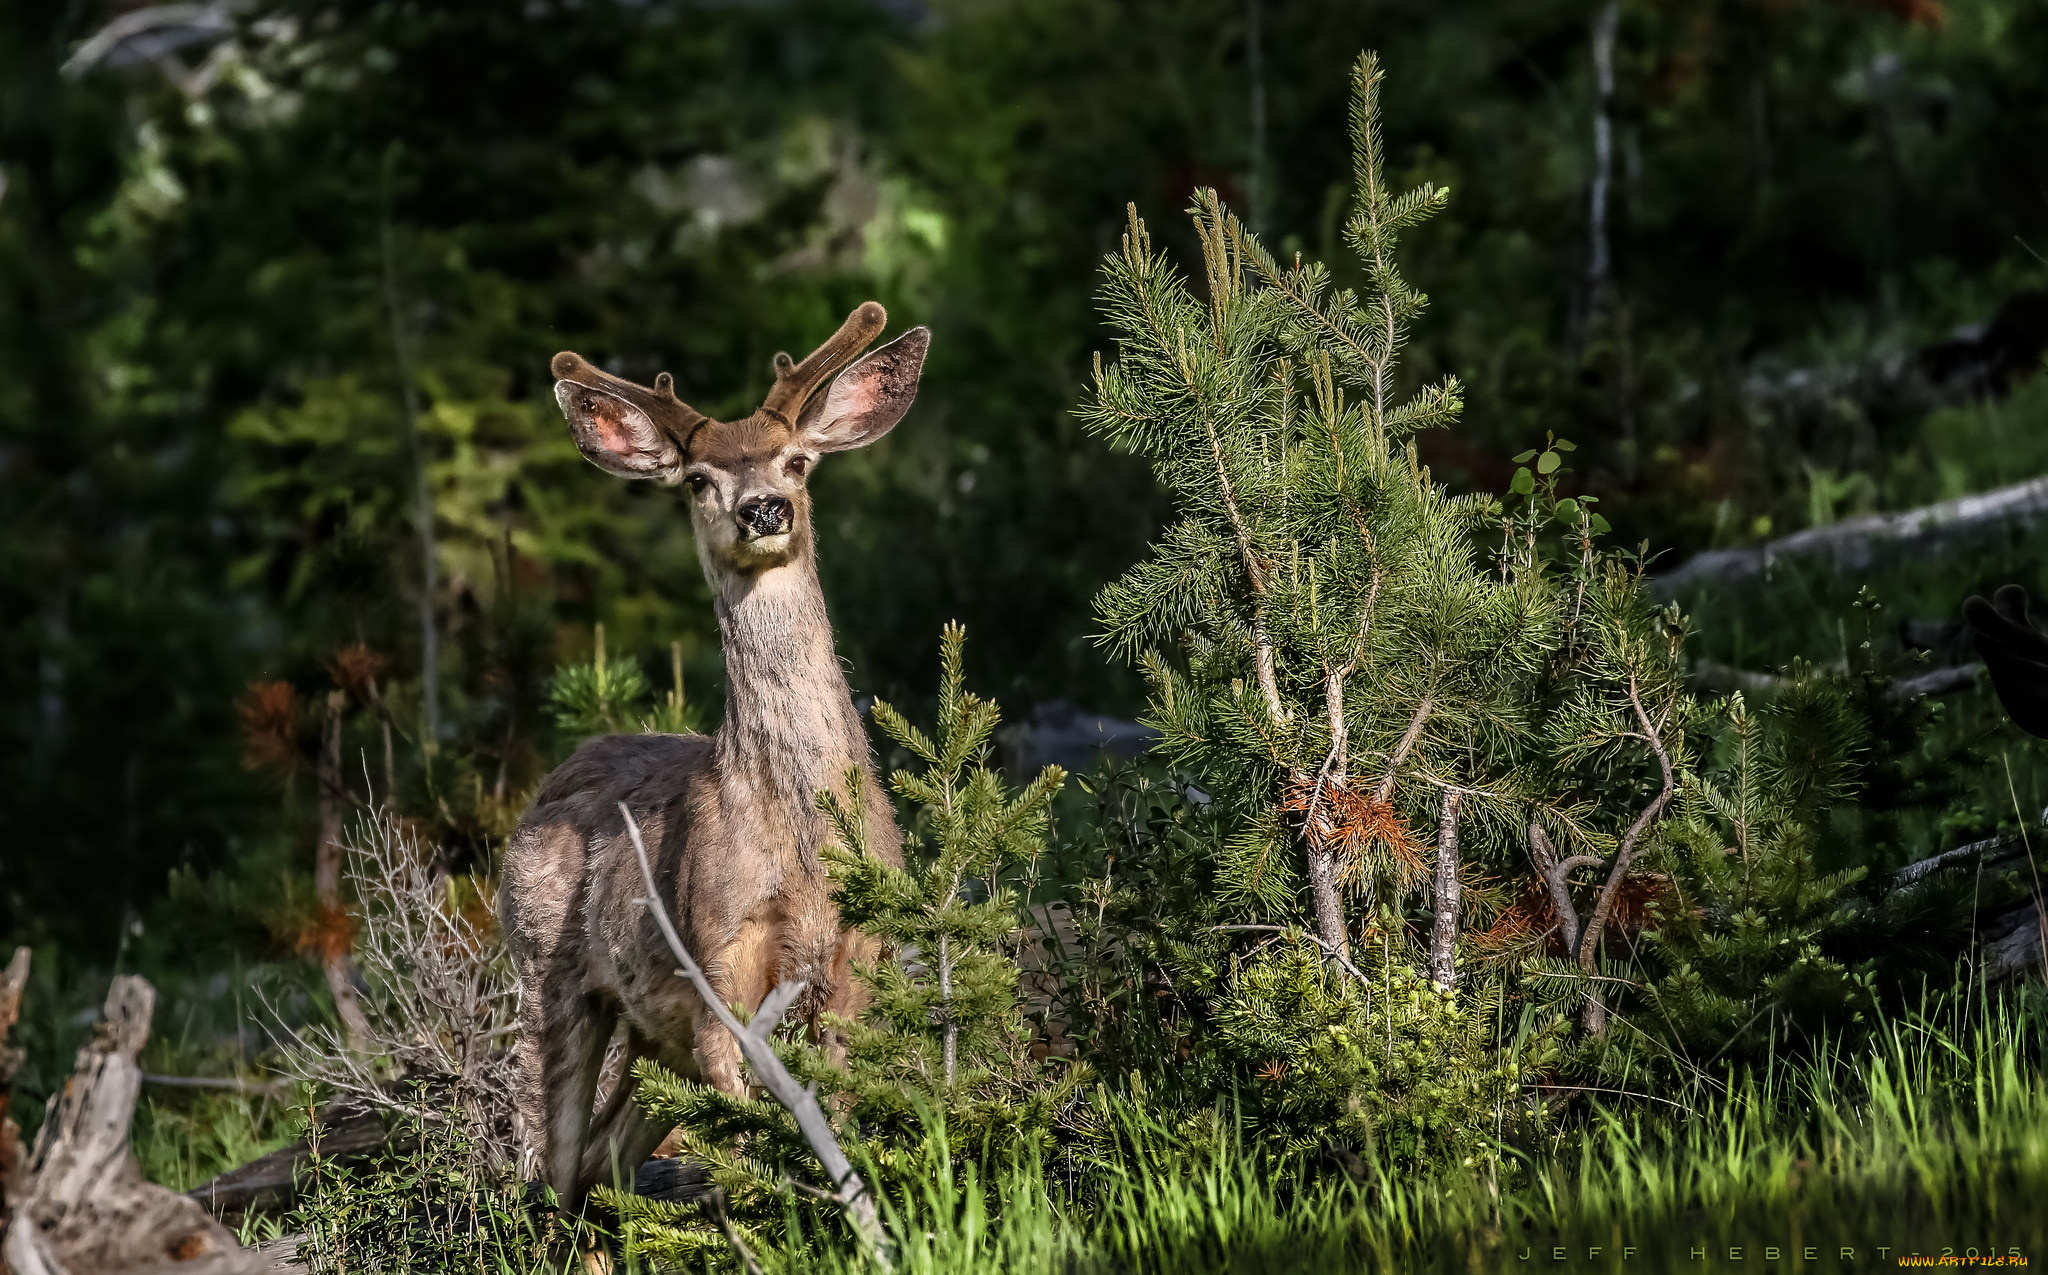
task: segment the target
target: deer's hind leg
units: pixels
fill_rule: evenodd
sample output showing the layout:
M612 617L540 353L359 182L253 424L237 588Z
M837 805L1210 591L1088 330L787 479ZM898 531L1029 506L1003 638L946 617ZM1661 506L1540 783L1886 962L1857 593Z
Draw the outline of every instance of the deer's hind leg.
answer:
M530 1086L539 1098L540 1125L531 1133L540 1178L555 1190L564 1207L579 1207L590 1181L579 1171L591 1136L593 1102L606 1048L617 1020L617 1010L601 997L578 993L558 998L551 1007L529 1014L525 1007L546 996L529 983L521 1015L526 1018L517 1046L522 1088Z
M566 1207L580 1205L583 1186L577 1172L588 1135L594 1094L606 1047L618 1017L614 1003L589 991L588 942L582 926L584 849L582 839L561 826L521 828L508 851L503 902L504 926L521 983L520 1030L514 1048L517 1104L532 1158L525 1167L554 1189Z
M648 1159L667 1136L671 1126L650 1116L638 1100L639 1080L632 1068L642 1058L655 1058L688 1081L701 1079L690 1051L662 1051L629 1024L626 1037L626 1052L620 1079L592 1124L579 1167L580 1179L589 1186L611 1182L623 1189L632 1189L639 1166Z

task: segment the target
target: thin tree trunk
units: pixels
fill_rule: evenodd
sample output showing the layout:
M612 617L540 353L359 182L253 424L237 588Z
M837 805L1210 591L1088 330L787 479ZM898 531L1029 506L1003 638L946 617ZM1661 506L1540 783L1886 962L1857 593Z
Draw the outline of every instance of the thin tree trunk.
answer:
M1460 789L1446 787L1441 802L1434 894L1434 911L1431 935L1430 972L1432 980L1441 988L1448 990L1455 982L1455 942L1459 927L1461 888L1459 873L1459 818L1464 792Z
M1376 602L1383 580L1383 569L1376 558L1362 609L1352 655L1345 663L1326 670L1324 681L1325 710L1331 745L1317 782L1316 796L1312 798L1304 830L1312 904L1319 935L1331 958L1341 964L1349 964L1348 935L1343 913L1336 860L1317 835L1318 802L1324 789L1342 791L1348 784L1348 722L1345 705L1345 684L1363 659L1366 639L1370 631ZM1360 530L1370 550L1373 542L1369 531L1361 525Z
M1254 234L1263 236L1267 231L1270 176L1268 171L1266 74L1263 44L1263 0L1247 0L1246 27L1246 51L1250 96L1251 149L1250 160L1250 197L1251 227Z
M1350 671L1350 665L1331 670L1325 677L1325 701L1332 744L1316 786L1303 827L1312 907L1317 931L1332 959L1349 960L1348 938L1337 881L1337 865L1323 838L1318 833L1319 813L1316 808L1324 789L1341 790L1348 781L1348 730L1344 706L1344 679Z
M399 297L394 234L390 210L391 168L396 154L395 149L386 153L380 236L382 278L392 346L400 384L406 439L413 465L415 518L421 557L422 579L418 608L422 645L422 694L423 746L431 756L439 743L438 634L434 611L438 582L435 512L419 420L419 410L410 349L406 338Z
M1349 960L1349 949L1334 858L1325 850L1315 846L1307 856L1312 906L1318 935L1333 958Z
M941 935L939 939L938 966L941 1012L943 1023L943 1050L945 1082L949 1088L956 1082L958 1027L953 1014L952 999L952 965L948 935Z
M1612 268L1608 224L1608 211L1612 177L1612 101L1614 94L1613 54L1619 18L1619 0L1610 0L1601 10L1593 26L1592 45L1598 98L1594 122L1594 170L1589 193L1589 220L1590 238L1587 277L1589 310L1596 310L1602 302Z
M341 743L343 718L347 702L347 694L339 689L329 692L317 778L319 794L319 837L315 865L316 900L320 909L319 954L325 978L351 1046L361 1050L371 1034L353 979L353 966L349 956L341 891L342 817Z

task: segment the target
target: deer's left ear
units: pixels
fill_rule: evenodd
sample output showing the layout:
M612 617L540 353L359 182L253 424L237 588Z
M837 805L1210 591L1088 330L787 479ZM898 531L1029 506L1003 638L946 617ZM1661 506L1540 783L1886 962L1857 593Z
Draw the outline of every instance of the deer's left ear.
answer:
M849 366L802 413L797 430L806 445L819 452L844 451L868 445L883 436L898 423L914 401L930 339L929 330L919 326Z

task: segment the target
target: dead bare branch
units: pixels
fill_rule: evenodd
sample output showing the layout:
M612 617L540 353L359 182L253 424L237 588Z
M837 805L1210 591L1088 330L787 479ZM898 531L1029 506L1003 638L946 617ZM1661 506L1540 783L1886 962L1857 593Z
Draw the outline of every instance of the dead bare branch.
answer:
M1546 833L1540 823L1532 819L1527 827L1531 857L1548 891L1562 929L1567 951L1577 952L1580 932L1580 919L1571 896L1565 868L1556 858ZM1591 856L1572 856L1573 861Z
M281 1034L285 1074L368 1108L465 1129L481 1167L511 1163L518 1155L511 1053L520 993L501 938L487 916L472 914L452 902L447 879L435 871L435 856L385 810L363 819L343 844L343 865L356 899L360 923L355 956L362 975L363 1046L354 1048L348 1032L323 1023ZM411 1090L393 1079L416 1081L448 1094L453 1105L410 1102Z
M893 1267L892 1247L880 1222L874 1197L841 1148L814 1090L798 1083L774 1051L769 1041L783 1011L804 991L801 983L784 983L772 991L750 1025L742 1025L685 947L663 905L640 828L625 802L618 804L637 856L647 894L641 901L650 912L680 967L677 973L688 978L707 1007L734 1038L758 1082L791 1113L805 1139L837 1191L835 1200L843 1207L865 1250L886 1271Z
M1389 757L1386 771L1375 794L1375 799L1381 802L1390 801L1395 791L1401 767L1412 753L1432 712L1434 705L1432 698L1426 695L1419 704L1397 746Z
M1600 892L1579 942L1578 956L1581 967L1587 974L1596 974L1598 946L1640 839L1675 795L1675 772L1658 726L1652 723L1642 703L1638 676L1631 671L1627 684L1628 701L1642 732L1659 765L1662 779L1660 791L1639 813L1622 837L1607 879ZM1588 1000L1583 1022L1589 1034L1600 1035L1604 1030L1606 1015L1604 1000L1596 989Z
M1299 934L1320 945L1334 962L1364 985L1371 985L1346 954L1341 953L1316 934L1293 927L1257 924L1213 926L1211 932L1221 933L1236 932L1260 932L1278 935Z
M270 1097L278 1096L287 1090L288 1083L280 1080L260 1081L237 1077L194 1077L144 1073L141 1079L144 1084L160 1087L206 1089Z

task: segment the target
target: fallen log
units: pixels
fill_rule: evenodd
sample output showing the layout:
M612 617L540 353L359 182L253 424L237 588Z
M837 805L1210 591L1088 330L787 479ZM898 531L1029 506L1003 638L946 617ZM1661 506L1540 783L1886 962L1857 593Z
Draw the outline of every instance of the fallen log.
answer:
M1653 590L1666 599L1703 582L1731 583L1765 573L1777 561L1803 557L1827 557L1838 574L1868 569L1885 553L1931 549L2013 522L2030 522L2048 516L2048 475L2002 488L1892 514L1872 514L1801 531L1759 546L1705 551L1652 579Z
M2023 901L1987 917L1980 927L1973 924L1977 967L1983 981L1994 984L2021 976L2039 964L2048 963L2048 940L2043 934L2044 905L2037 874L2033 892ZM1985 838L1904 866L1893 873L1890 885L1900 893L1915 891L1942 872L1970 867L1986 882L2010 882L2020 871L2034 869L2030 838L2025 831Z
M2042 898L2038 894L2020 906L1994 918L1986 927L1979 958L1983 977L1987 983L1996 983L2018 977L2048 959L2048 938L2044 938Z
M1708 692L1741 692L1748 695L1772 695L1787 690L1793 680L1784 674L1751 670L1709 659L1694 660L1687 677L1688 683L1696 689ZM1977 685L1982 667L1979 663L1936 668L1895 680L1888 689L1893 700L1905 701L1973 688Z
M1907 865L1894 872L1892 884L1895 889L1911 888L1938 872L1974 864L1979 864L2001 874L2029 861L2030 842L2024 833L2010 833L1976 841Z
M144 1180L127 1140L143 1076L136 1058L147 1039L156 994L147 981L131 975L114 978L95 1037L79 1050L72 1076L51 1100L25 1169L23 1190L0 1251L13 1275L255 1275L264 1266L194 1200Z
M238 1222L251 1212L278 1212L289 1208L296 1200L298 1185L313 1160L312 1139L306 1138L221 1174L189 1192L188 1196L224 1222ZM323 1113L317 1123L320 1158L326 1162L350 1163L369 1159L389 1149L397 1151L384 1120L374 1111L358 1109Z

